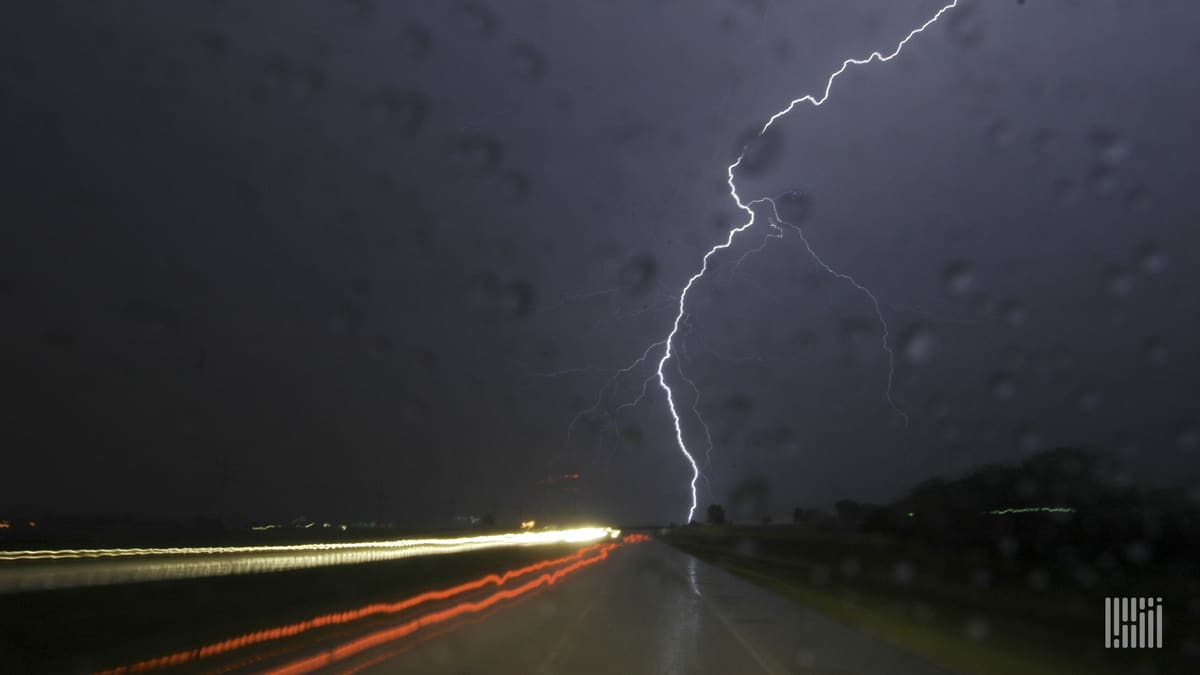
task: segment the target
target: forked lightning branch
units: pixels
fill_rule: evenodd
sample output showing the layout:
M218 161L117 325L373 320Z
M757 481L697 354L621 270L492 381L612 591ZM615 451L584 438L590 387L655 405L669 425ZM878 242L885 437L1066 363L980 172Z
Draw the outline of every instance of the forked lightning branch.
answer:
M678 310L669 333L664 339L651 345L635 364L640 364L658 345L665 347L657 365L656 377L659 385L665 394L672 420L677 444L692 471L690 483L691 500L686 523L693 519L697 506L697 482L701 476L700 466L685 441L683 425L676 403L674 393L666 375L666 367L674 355L674 342L686 314L687 295L708 270L710 258L719 251L730 248L738 234L751 228L756 224L755 206L769 203L772 213L767 223L778 236L783 233L782 226L787 226L799 235L808 253L825 271L846 282L867 296L872 303L881 326L881 341L890 361L886 394L889 403L907 425L908 417L892 400L892 382L894 374L893 354L888 339L888 327L876 296L851 277L832 268L819 257L797 226L779 219L774 202L768 198L760 198L747 202L739 195L735 173L745 155L744 148L735 161L726 168L730 195L739 209L746 214L746 222L732 228L723 241L714 246L703 256L700 270L690 277L679 294ZM807 95L791 100L788 105L771 116L758 132L759 138L775 123L804 103L818 108L828 100L835 80L851 66L868 64L874 61L886 62L897 56L912 39L938 21L943 15L956 7L960 0L953 0L935 13L932 17L909 33L887 55L877 51L864 58L845 60L839 69L830 75L820 96Z

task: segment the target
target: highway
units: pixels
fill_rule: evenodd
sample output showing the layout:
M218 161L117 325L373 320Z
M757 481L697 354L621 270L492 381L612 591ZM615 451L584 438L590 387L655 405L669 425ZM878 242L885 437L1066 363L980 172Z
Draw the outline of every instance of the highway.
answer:
M576 546L549 547L545 556L517 556L479 572L438 583L416 581L409 593L354 594L339 578L352 579L362 567L352 564L321 574L335 592L331 601L280 612L258 611L249 596L223 594L228 607L262 620L234 622L240 629L213 630L221 615L161 615L174 632L125 652L136 659L82 658L56 661L55 672L100 672L110 675L143 672L265 673L295 675L315 672L432 675L640 673L694 675L797 674L937 675L945 671L640 533L617 537L599 532L559 531L555 539L587 537ZM107 629L113 640L157 628L137 619L162 603L195 602L178 585L173 596L150 594L112 615L90 613L103 623L127 621L128 629ZM282 550L216 551L133 553L130 549L90 561L101 569L166 556L170 561L266 555L273 561ZM295 576L263 574L262 599L287 608L305 588L287 586ZM51 656L59 646L90 643L71 640L72 631L100 629L85 619L78 623L42 622ZM88 565L74 553L57 552L54 559L26 560L22 563ZM102 595L78 596L100 607L125 597L116 586ZM375 552L381 541L366 546L338 547L324 553ZM391 548L420 550L424 543L408 540ZM372 572L377 578L391 569L385 563ZM498 539L471 542L495 547ZM61 611L53 601L41 611ZM301 552L306 560L315 553L306 546Z
M806 609L709 564L655 541L619 548L604 562L518 603L414 645L394 645L395 653L382 652L341 672L385 673L571 675L622 673L711 675L796 674L944 675L946 671Z

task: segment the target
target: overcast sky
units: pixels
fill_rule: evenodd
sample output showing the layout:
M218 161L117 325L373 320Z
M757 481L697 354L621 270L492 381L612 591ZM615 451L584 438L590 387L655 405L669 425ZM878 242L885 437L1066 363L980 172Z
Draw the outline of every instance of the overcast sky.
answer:
M0 306L1 310L0 509L256 519L442 519L455 514L546 515L570 511L623 522L683 520L690 470L675 444L664 396L653 381L633 406L661 353L613 378L671 330L681 289L708 250L743 220L728 192L726 168L769 115L824 84L843 59L891 49L944 3L811 0L451 2L140 1L11 3L0 23ZM827 273L794 230L772 239L763 213L694 285L668 370L686 439L705 469L700 502L724 501L735 518L779 514L844 498L891 500L917 481L1062 445L1099 447L1127 465L1132 479L1157 483L1200 479L1200 318L1196 178L1200 6L1185 0L964 0L890 62L849 69L822 108L800 107L753 144L735 177L742 198L774 197L823 262L861 285ZM875 308L862 288L878 297L895 363L889 406L888 361Z

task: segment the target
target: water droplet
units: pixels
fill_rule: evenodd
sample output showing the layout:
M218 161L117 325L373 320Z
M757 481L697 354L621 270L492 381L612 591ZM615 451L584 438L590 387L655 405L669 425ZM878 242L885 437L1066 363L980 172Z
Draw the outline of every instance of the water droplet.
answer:
M639 254L627 260L621 269L619 279L620 286L628 292L637 295L643 294L653 289L657 279L658 271L657 259L648 254Z
M498 20L495 14L490 8L475 0L460 0L456 3L455 11L461 21L465 24L470 32L477 36L486 38L492 36L498 28Z
M973 290L975 282L973 271L968 263L962 260L951 261L944 269L942 277L944 285L948 293L955 296L965 296Z
M984 618L977 617L969 620L966 626L966 632L969 638L975 641L982 641L988 638L990 631L988 622Z
M1101 196L1110 195L1117 190L1117 179L1112 167L1104 165L1099 165L1092 170L1089 176L1089 184L1094 193Z
M422 26L415 24L407 24L401 27L399 34L399 48L402 54L410 58L424 58L430 54L432 47L432 37L429 31Z
M812 211L812 200L810 195L796 190L792 190L784 193L775 199L775 209L778 213L780 219L789 224L798 226L806 222Z
M1145 541L1138 540L1127 543L1123 551L1126 560L1135 565L1143 565L1149 562L1152 556L1152 551L1149 545Z
M721 32L726 33L733 33L737 31L738 27L738 19L736 15L731 12L725 12L719 20L717 25Z
M261 200L261 194L257 187L250 183L242 180L235 180L233 187L235 197L242 206L248 209L252 210L257 208Z
M456 139L453 145L453 154L456 161L480 171L490 170L499 163L503 155L503 149L499 141L491 135L481 133L464 135Z
M1166 365L1169 354L1165 341L1162 337L1154 336L1146 338L1143 342L1143 353L1148 362L1151 366L1158 367Z
M933 395L926 401L925 406L926 415L934 419L944 419L949 416L951 409L949 402L946 398L940 395Z
M535 305L536 295L532 285L522 280L504 282L493 273L484 273L476 277L468 290L468 303L488 317L505 317L521 319L530 315Z
M1030 572L1027 578L1028 585L1037 592L1044 592L1049 589L1050 583L1050 574L1046 571L1041 569L1037 569Z
M1191 452L1200 448L1200 429L1194 421L1187 420L1179 424L1176 436L1176 445L1179 449L1187 452Z
M1078 406L1081 412L1088 413L1094 412L1101 406L1101 397L1097 392L1088 390L1082 393L1079 398L1078 402Z
M1125 163L1132 151L1132 145L1120 136L1116 131L1108 129L1097 129L1092 131L1092 140L1099 152L1101 164L1106 167L1115 167Z
M816 663L816 656L815 652L809 649L800 648L796 648L792 660L795 669L802 671L812 670Z
M502 312L509 316L516 318L525 318L531 314L535 303L535 293L532 285L527 282L518 280L509 284L502 298Z
M205 32L199 38L201 45L210 58L214 60L223 60L227 55L230 50L231 41L226 33L218 32Z
M832 277L823 270L815 270L804 275L802 282L804 288L813 293L823 292L832 284Z
M1025 425L1017 430L1017 439L1018 447L1024 454L1032 454L1041 450L1043 445L1043 440L1041 435L1037 429L1031 425Z
M427 255L433 251L435 243L434 232L434 228L430 222L418 222L412 226L412 240L420 252Z
M50 351L62 354L73 354L78 351L79 343L78 336L72 331L68 329L59 327L49 328L42 332L39 339L40 343Z
M558 614L558 607L557 603L543 597L539 602L536 608L539 618L543 621L553 621Z
M1020 550L1020 542L1014 537L1010 535L1001 535L996 542L998 550L1004 558L1012 558Z
M395 339L387 335L377 335L374 339L371 345L371 351L372 355L378 358L384 357L389 355L395 350Z
M846 347L853 350L862 350L873 340L872 333L874 326L871 321L859 316L847 316L841 318L839 322L839 334L842 344Z
M374 294L374 282L367 276L358 275L351 280L350 287L351 293L359 298L368 299Z
M750 416L753 406L752 400L747 396L743 394L734 394L725 399L722 405L722 411L727 423L732 426L736 426L745 422Z
M817 336L813 331L803 330L794 334L791 339L792 346L797 349L807 349L813 347L817 342Z
M759 135L760 127L756 126L746 130L738 139L734 149L742 158L736 170L747 175L759 175L772 168L782 154L783 138L779 125L774 125L765 132Z
M946 35L949 42L956 47L967 49L978 47L984 38L985 32L983 19L974 5L961 6L947 16L945 20Z
M309 94L320 94L325 91L327 80L327 76L323 68L313 65L309 65L302 70L301 77L304 86Z
M511 198L518 201L523 200L528 197L532 187L532 181L527 173L519 169L511 169L502 171L498 178L505 193Z
M1061 345L1056 345L1050 351L1049 355L1053 369L1058 372L1069 370L1075 366L1075 358L1071 350Z
M622 441L627 444L635 446L639 446L644 438L644 435L639 425L630 423L620 428L620 436Z
M1042 127L1035 130L1032 135L1031 142L1034 150L1038 155L1045 156L1053 154L1058 150L1060 143L1059 135L1057 131L1051 128Z
M986 135L989 143L996 147L1003 147L1010 146L1016 139L1017 135L1015 131L1007 120L1001 119L995 121L988 127Z
M1139 249L1139 266L1142 272L1148 275L1160 274L1166 270L1168 262L1167 254L1154 242L1144 242Z
M1016 492L1018 496L1025 500L1031 500L1036 496L1038 491L1036 482L1029 478L1021 478L1018 482L1016 488Z
M842 574L848 578L855 578L862 572L862 565L858 558L854 557L848 557L842 561L841 568Z
M1001 313L1004 319L1009 325L1014 327L1023 325L1026 320L1026 312L1022 305L1016 300L1009 299L1002 302L1000 306Z
M1149 209L1151 200L1149 191L1144 185L1133 185L1125 193L1124 198L1126 205L1132 210L1136 212L1143 212Z
M363 309L354 301L347 300L337 303L334 309L334 324L335 328L348 331L356 327L361 321L363 317Z
M348 4L352 5L360 17L370 17L374 14L376 9L374 0L348 0Z
M1078 181L1069 177L1059 177L1054 180L1051 185L1051 190L1055 198L1059 203L1066 204L1077 200L1080 193L1080 187Z
M936 340L931 332L921 327L913 327L903 340L903 354L908 363L915 365L922 365L928 362L936 350Z
M1092 588L1099 580L1099 575L1089 567L1085 565L1079 565L1074 570L1074 575L1077 581L1085 588Z
M431 372L437 369L439 364L437 355L432 350L426 349L422 349L413 354L413 362L422 370Z
M1009 345L1004 350L1001 359L1007 369L1011 371L1022 371L1027 367L1029 358L1025 351L1021 348L1015 345Z
M780 36L776 37L772 42L771 51L775 58L781 62L790 62L794 57L794 50L792 42L785 36Z
M405 135L412 135L418 132L427 117L428 107L425 97L418 92L402 90L387 90L377 95L371 100L370 105L377 113L382 123L398 130Z
M971 584L977 588L985 589L989 587L991 583L991 574L988 569L979 567L972 570L971 575Z
M994 398L998 400L1005 401L1011 400L1015 397L1016 391L1016 386L1014 381L1008 373L1004 372L998 372L991 377L990 384L990 390Z
M953 422L948 420L943 420L939 425L939 435L944 442L951 443L956 443L961 437L961 428Z
M274 78L281 89L294 94L319 94L325 89L326 77L324 70L315 64L297 64L285 55L277 54L269 59L267 63L268 74Z
M1108 291L1109 295L1115 298L1122 298L1131 294L1134 284L1133 276L1127 270L1119 266L1111 265L1105 268L1104 273L1105 284Z
M534 46L523 43L518 43L511 48L511 53L519 75L529 80L539 80L544 77L546 69L546 58L543 52Z
M154 303L144 302L129 302L116 309L116 315L123 321L127 334L132 338L139 341L152 342L167 339L175 335L179 328L180 321L178 312L172 308Z

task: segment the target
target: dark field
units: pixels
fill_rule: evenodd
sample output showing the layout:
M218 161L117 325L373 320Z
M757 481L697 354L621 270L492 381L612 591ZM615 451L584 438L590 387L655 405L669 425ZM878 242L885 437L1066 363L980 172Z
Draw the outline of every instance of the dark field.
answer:
M1176 558L1145 561L1137 565L1101 554L1101 566L1082 564L1077 557L1038 554L1036 534L1048 525L1063 526L1064 517L1044 514L993 516L993 522L975 522L977 545L953 545L935 533L913 529L874 533L836 523L762 526L698 525L672 529L661 538L679 548L960 673L978 673L983 675L1057 673L1197 673L1197 559L1182 553ZM1107 650L1103 648L1104 597L1153 595L1165 598L1163 650ZM1016 518L1003 523L1005 553L985 543L997 518Z

